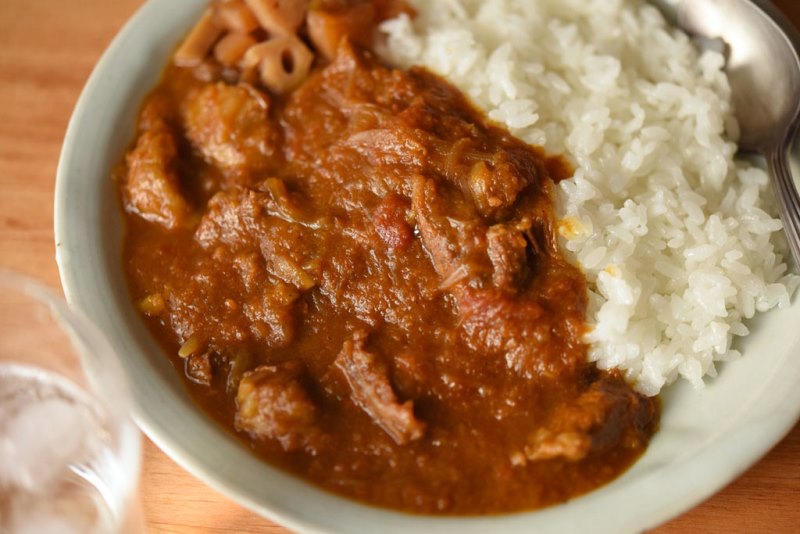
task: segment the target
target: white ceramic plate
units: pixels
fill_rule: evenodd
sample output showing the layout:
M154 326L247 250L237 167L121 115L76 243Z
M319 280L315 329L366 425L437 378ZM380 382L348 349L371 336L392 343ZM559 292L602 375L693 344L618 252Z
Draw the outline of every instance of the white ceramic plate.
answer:
M194 405L170 363L150 336L130 303L121 267L121 220L111 172L133 137L134 121L143 97L156 83L177 41L198 18L206 0L150 0L118 35L97 66L81 96L66 135L56 185L55 224L58 262L66 298L98 324L123 360L136 399L135 418L149 437L179 464L222 493L270 519L304 532L392 533L401 531L479 533L635 532L657 525L703 501L754 463L790 430L800 413L800 306L773 312L750 325L753 333L738 347L746 357L722 368L721 377L699 392L682 383L665 393L662 425L643 458L618 480L579 499L541 511L483 518L435 518L397 513L369 507L331 495L259 461Z

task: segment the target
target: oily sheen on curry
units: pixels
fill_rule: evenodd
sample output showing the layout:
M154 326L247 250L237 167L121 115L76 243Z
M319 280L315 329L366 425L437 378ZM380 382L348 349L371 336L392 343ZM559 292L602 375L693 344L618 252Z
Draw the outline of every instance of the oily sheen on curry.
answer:
M396 69L373 56L363 30L408 7L390 2L325 1L273 13L263 2L213 2L141 109L135 142L115 173L127 225L124 260L131 296L200 406L264 459L336 493L381 506L422 513L473 514L529 510L566 500L614 479L642 453L658 423L658 401L636 393L616 372L599 371L586 357L586 279L559 251L553 207L554 182L568 178L568 164L518 140L480 115L456 88L422 68ZM238 56L231 42L242 43Z

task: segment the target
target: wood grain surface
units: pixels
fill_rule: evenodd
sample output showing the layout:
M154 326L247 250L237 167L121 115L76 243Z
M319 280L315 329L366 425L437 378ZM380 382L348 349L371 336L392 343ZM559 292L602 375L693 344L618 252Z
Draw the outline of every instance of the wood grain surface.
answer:
M73 106L90 71L109 41L143 0L0 0L0 266L24 272L54 287L59 287L52 233L53 190L60 147ZM731 485L705 503L653 531L659 533L800 533L800 426L796 427L775 449ZM150 533L280 533L289 532L222 497L176 465L146 439L140 495ZM800 24L800 0L782 0L777 2Z

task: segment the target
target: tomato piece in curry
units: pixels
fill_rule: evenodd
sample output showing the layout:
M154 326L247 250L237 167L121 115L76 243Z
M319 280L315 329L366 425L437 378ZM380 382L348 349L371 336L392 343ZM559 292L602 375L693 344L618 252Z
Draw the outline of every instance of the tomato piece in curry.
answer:
M131 293L147 324L183 377L194 401L266 461L339 494L376 505L418 513L481 514L529 510L568 500L614 479L642 453L658 423L657 401L637 394L617 373L601 371L588 362L584 341L587 294L585 277L559 251L553 204L554 182L568 178L569 165L488 122L453 85L422 69L398 70L384 64L370 52L343 40L330 60L318 57L308 77L295 90L276 96L256 83L234 78L212 59L192 68L171 65L140 111L136 139L116 175L125 218L124 266Z

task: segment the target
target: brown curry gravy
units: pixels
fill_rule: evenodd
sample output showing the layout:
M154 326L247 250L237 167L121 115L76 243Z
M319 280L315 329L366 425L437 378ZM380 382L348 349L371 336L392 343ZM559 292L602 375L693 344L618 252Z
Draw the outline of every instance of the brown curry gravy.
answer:
M570 499L614 479L642 453L658 423L657 401L638 395L617 374L599 371L588 361L583 339L587 296L585 278L559 251L552 202L554 180L568 178L570 167L491 124L451 85L423 69L397 70L384 65L369 53L343 45L332 63L316 67L302 86L286 97L271 96L251 85L226 83L215 69L169 67L140 112L136 141L116 174L126 220L124 263L131 294L150 329L182 376L194 401L262 459L336 493L376 505L418 513L483 514L535 509Z

